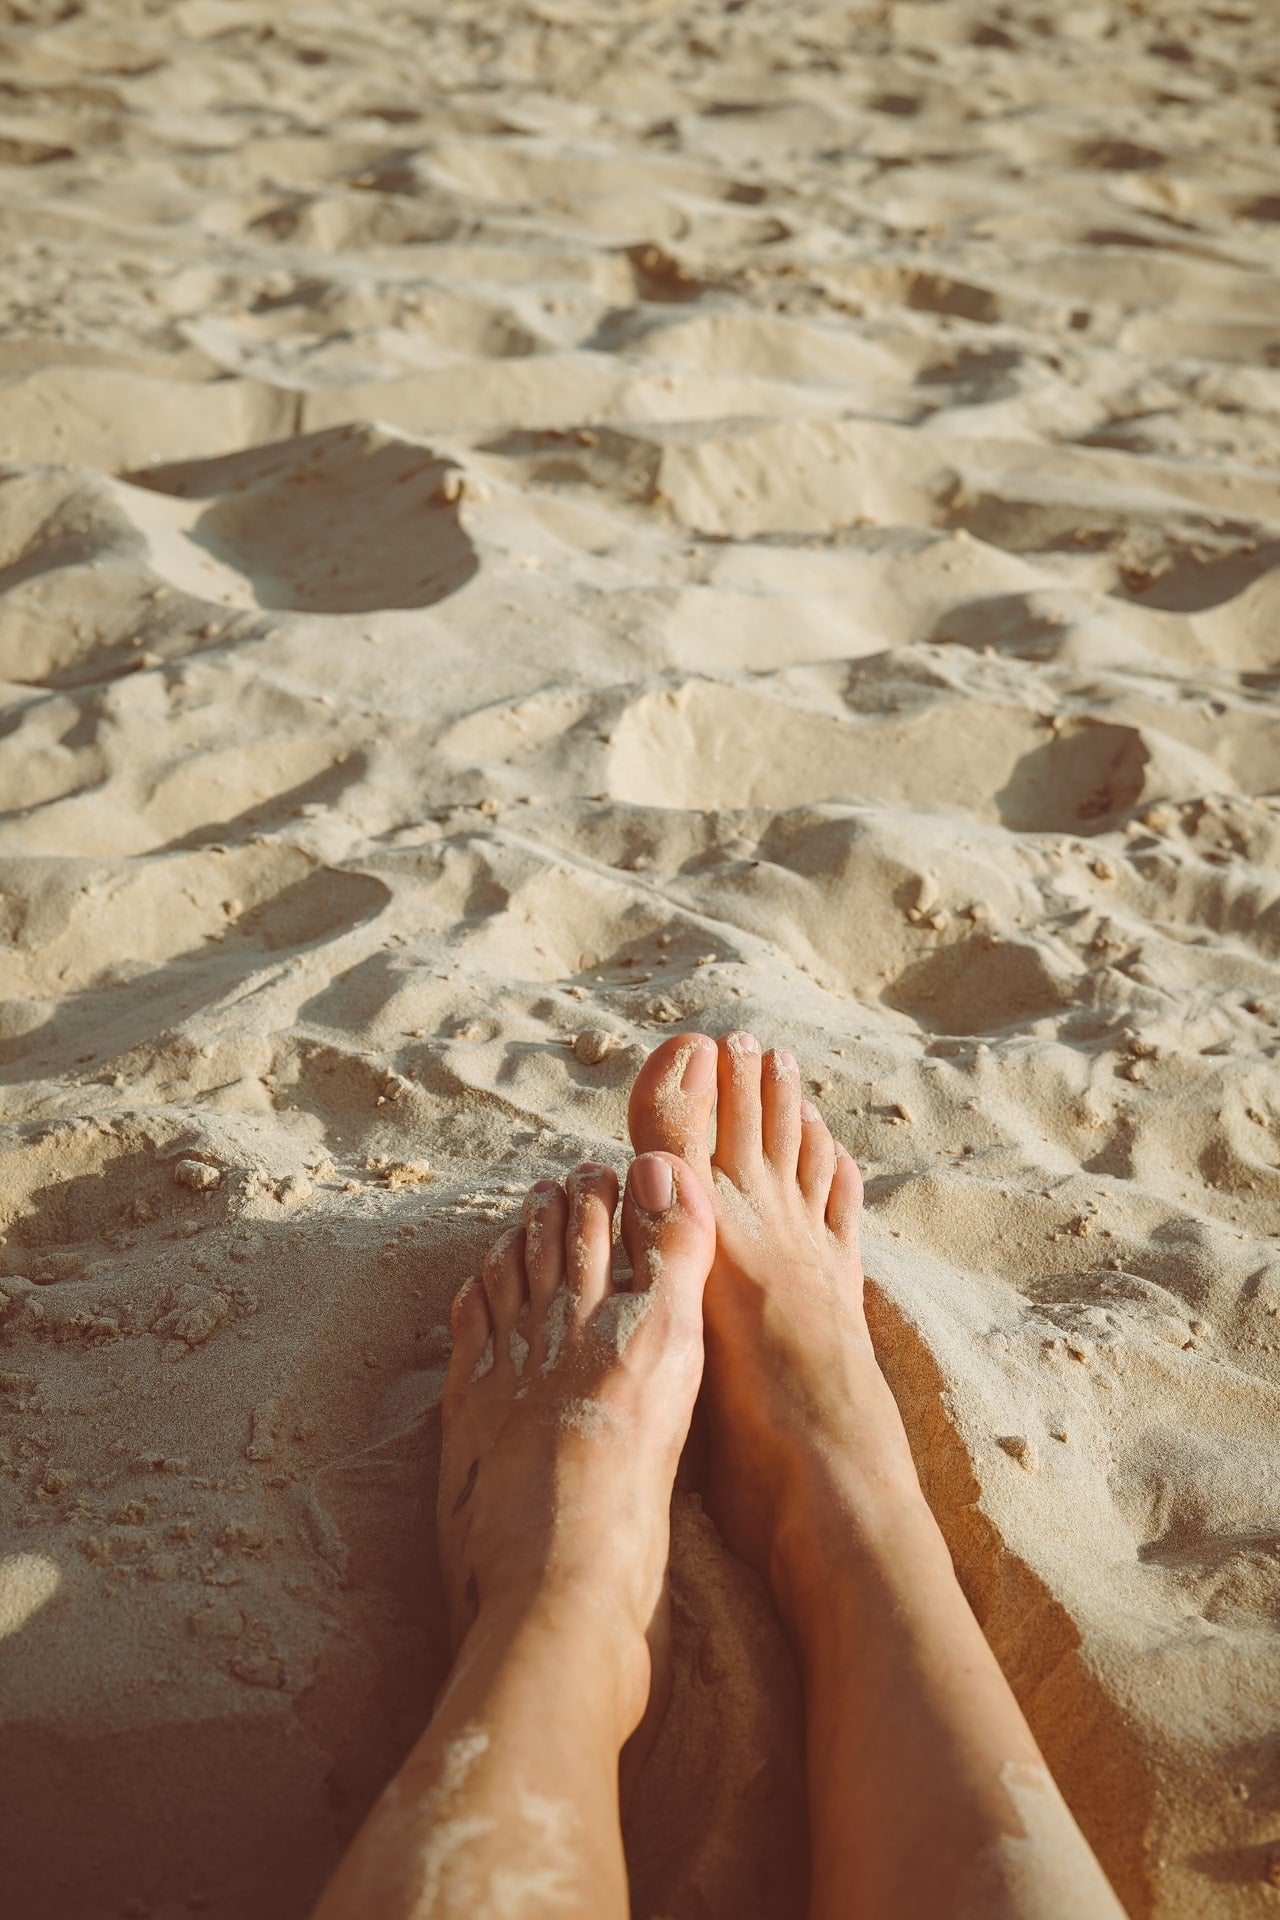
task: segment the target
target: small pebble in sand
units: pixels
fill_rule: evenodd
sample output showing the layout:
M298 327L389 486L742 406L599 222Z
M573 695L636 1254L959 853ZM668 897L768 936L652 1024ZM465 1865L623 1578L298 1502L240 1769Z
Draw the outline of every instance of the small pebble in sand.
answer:
M389 1163L379 1174L379 1183L391 1190L415 1186L431 1181L434 1177L432 1167L424 1160Z
M252 1462L267 1462L275 1457L277 1446L276 1426L277 1410L275 1402L268 1400L253 1408L250 1415L250 1437L245 1449L245 1456Z
M222 1174L218 1168L193 1158L184 1158L177 1162L174 1169L174 1183L197 1192L213 1191L221 1184Z
M932 913L941 900L936 874L925 872L918 879L915 898L909 911L908 917L914 919L922 918Z
M150 1331L159 1336L180 1341L191 1347L202 1344L227 1320L230 1310L230 1301L226 1295L194 1283L186 1283L176 1288L171 1294L166 1311L151 1323Z
M576 1059L582 1064L591 1066L600 1064L623 1044L618 1036L601 1028L588 1028L578 1034L573 1043L573 1051Z

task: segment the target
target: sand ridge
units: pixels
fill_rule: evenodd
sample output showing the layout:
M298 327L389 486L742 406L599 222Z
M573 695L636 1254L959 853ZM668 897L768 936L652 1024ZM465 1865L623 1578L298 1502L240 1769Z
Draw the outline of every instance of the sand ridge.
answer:
M625 1156L625 1099L640 1059L664 1032L746 1026L796 1053L812 1096L866 1171L878 1338L964 1582L1076 1812L1133 1916L1262 1916L1276 1901L1280 1568L1280 335L1277 331L1276 23L1266 2L905 0L366 5L12 0L0 15L0 1006L0 1610L7 1913L50 1920L299 1918L439 1689L448 1658L430 1531L448 1303L538 1177ZM630 1816L637 1916L794 1920L805 1904L801 1741L791 1660L754 1580L728 1559L688 1485L674 1516L675 1703Z

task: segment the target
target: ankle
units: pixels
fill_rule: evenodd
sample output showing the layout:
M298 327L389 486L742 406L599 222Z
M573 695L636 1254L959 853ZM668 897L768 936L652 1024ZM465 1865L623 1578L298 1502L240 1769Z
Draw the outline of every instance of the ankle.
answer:
M621 1748L643 1715L651 1680L651 1658L645 1634L605 1590L580 1582L544 1582L527 1594L507 1592L482 1606L458 1649L453 1673L473 1670L485 1680L516 1676L521 1689L563 1700L581 1698L600 1708L605 1726Z
M909 1569L925 1567L950 1572L950 1555L911 1466L906 1473L894 1458L887 1462L823 1462L819 1471L810 1474L803 1495L788 1503L776 1525L769 1577L776 1606L803 1658L833 1632L860 1620L875 1602L911 1579Z

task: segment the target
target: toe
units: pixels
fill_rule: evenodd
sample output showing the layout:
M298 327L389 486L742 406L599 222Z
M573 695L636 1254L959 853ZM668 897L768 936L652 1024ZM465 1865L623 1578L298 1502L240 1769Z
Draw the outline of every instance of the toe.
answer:
M826 1224L837 1237L848 1245L856 1245L860 1217L862 1208L863 1186L861 1175L856 1163L844 1149L837 1147L837 1157L826 1209Z
M758 1040L751 1033L733 1032L718 1042L718 1083L714 1164L737 1185L752 1182L762 1168L761 1052Z
M499 1354L505 1351L508 1337L525 1307L528 1298L524 1259L524 1228L513 1228L499 1238L490 1251L485 1263L483 1281L489 1312L497 1338L496 1347Z
M632 1142L637 1152L662 1151L675 1154L689 1162L706 1182L710 1177L708 1138L716 1097L716 1044L706 1035L692 1032L667 1039L650 1055L637 1077L630 1100L629 1123Z
M716 1235L714 1214L704 1187L687 1164L674 1155L651 1153L639 1157L629 1170L622 1212L622 1238L633 1267L631 1294L618 1296L618 1304L628 1303L628 1313L618 1320L619 1340L641 1323L664 1331L668 1338L677 1328L700 1345L703 1290L715 1251ZM646 1296L643 1308L636 1296Z
M476 1440L478 1406L473 1387L493 1370L495 1339L486 1293L480 1275L467 1280L454 1298L451 1315L453 1348L442 1401L443 1428L438 1491L438 1516L442 1526L464 1503L461 1498L465 1485L474 1483L478 1455Z
M484 1357L493 1331L485 1289L479 1277L475 1276L466 1281L455 1297L451 1312L452 1350L446 1387L447 1397L470 1384L477 1368Z
M836 1163L835 1143L819 1111L811 1102L802 1101L800 1110L801 1122L801 1138L797 1166L797 1178L805 1200L820 1218L824 1216Z
M545 1314L565 1278L565 1235L568 1218L568 1200L558 1182L538 1181L525 1197L523 1208L525 1232L525 1261L532 1315L535 1320Z
M763 1056L761 1083L762 1139L765 1156L775 1172L785 1179L795 1178L801 1139L801 1097L798 1064L794 1055L787 1051L771 1050Z
M568 1217L564 1241L565 1271L570 1295L580 1318L590 1313L611 1290L613 1218L618 1199L618 1179L610 1167L587 1162L570 1175L567 1183Z

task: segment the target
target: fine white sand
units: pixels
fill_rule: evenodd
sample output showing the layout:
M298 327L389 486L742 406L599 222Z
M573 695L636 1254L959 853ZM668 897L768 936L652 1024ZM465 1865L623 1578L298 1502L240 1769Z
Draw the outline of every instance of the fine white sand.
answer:
M293 1L4 0L0 15L0 595L0 1094L3 1908L10 1920L299 1920L370 1799L422 1722L448 1661L430 1535L446 1303L533 1178L625 1153L625 1094L644 1052L675 1026L749 1026L801 1057L809 1088L866 1169L880 1345L965 1584L1078 1815L1133 1916L1264 1916L1280 1851L1280 400L1278 24L1272 0L785 0ZM798 1920L806 1876L797 1697L788 1654L755 1582L726 1556L689 1492L676 1511L677 1693L632 1821L639 1920Z

